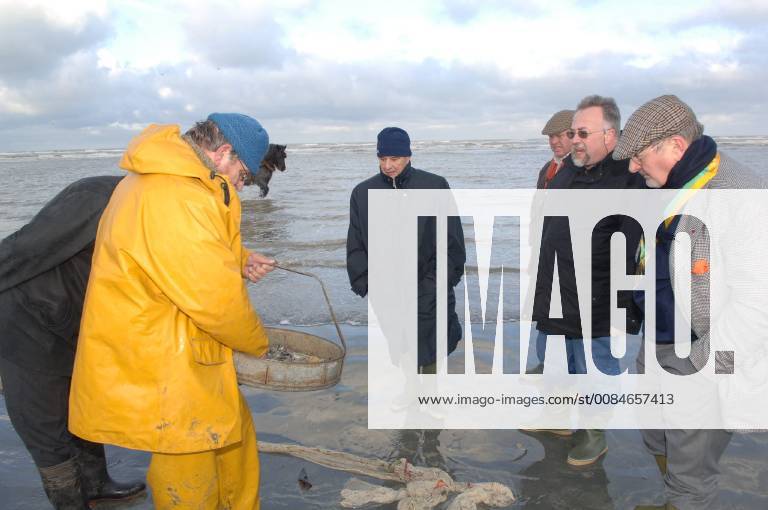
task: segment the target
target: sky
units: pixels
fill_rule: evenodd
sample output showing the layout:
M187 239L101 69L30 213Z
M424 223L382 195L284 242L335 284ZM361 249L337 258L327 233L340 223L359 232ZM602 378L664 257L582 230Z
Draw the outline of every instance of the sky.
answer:
M275 143L371 142L383 126L403 126L414 140L529 139L538 137L547 118L558 109L572 108L587 94L614 96L626 121L633 110L654 97L673 92L696 110L708 133L716 136L767 135L768 105L768 0L688 1L536 1L392 0L372 2L332 0L228 1L0 1L0 151L94 148L120 148L149 123L177 123L184 130L213 111L246 113L260 120Z

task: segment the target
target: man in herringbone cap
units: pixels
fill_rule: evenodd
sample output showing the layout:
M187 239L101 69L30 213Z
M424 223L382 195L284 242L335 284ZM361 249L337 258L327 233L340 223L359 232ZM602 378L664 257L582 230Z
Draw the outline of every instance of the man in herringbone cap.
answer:
M754 302L745 302L727 289L710 289L710 271L710 257L717 257L723 267L712 267L713 272L728 270L728 285L737 288L744 285L744 274L751 280L763 278L768 286L760 254L742 250L734 257L732 252L733 244L721 243L715 232L710 233L698 218L677 213L670 222L662 222L656 234L656 359L667 372L683 375L693 374L704 368L710 356L710 330L734 332L724 317L736 315L741 323L754 312ZM674 95L663 95L644 104L630 116L613 154L614 159L630 159L629 172L642 174L648 187L671 189L766 188L765 184L749 170L719 151L715 141L702 133L704 129L689 106ZM642 431L644 443L655 458L664 480L666 502L660 506L638 506L635 510L698 510L715 508L720 459L731 439L731 433L724 430L651 429ZM673 251L672 247L678 232L691 236L691 344L689 357L680 358L675 354L674 333L675 297ZM729 314L722 314L714 304L710 315L710 295L729 293ZM733 373L733 358L718 356L716 362L719 373ZM748 204L735 204L742 211L728 210L728 216L736 218L751 218ZM645 349L641 347L637 362L639 374L645 371ZM725 215L713 209L719 202L711 202L708 214L717 218ZM644 308L644 294L637 291L634 298L640 308ZM699 406L712 405L728 406L728 402L702 402Z
M570 163L569 157L573 140L567 136L574 116L574 110L565 109L553 114L542 129L541 134L547 136L549 144L553 157L544 164L538 174L536 189L546 189L559 171ZM536 354L539 364L531 370L531 373L541 373L543 369L544 354L546 337L537 337L536 348ZM537 192L532 208L531 218L539 218L542 214L544 203L544 195ZM530 245L534 242L533 231L531 229ZM566 431L555 431L559 433L566 433Z
M554 157L545 164L538 174L537 185L537 189L545 189L551 180L564 165L565 161L571 150L572 141L567 135L568 130L570 129L574 114L574 110L562 110L555 113L548 121L542 130L542 135L548 136L549 145Z

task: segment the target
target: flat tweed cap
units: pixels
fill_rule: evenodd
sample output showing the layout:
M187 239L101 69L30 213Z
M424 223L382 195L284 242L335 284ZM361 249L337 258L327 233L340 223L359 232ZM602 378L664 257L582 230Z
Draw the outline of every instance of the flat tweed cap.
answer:
M672 135L678 134L685 128L694 125L699 136L703 131L703 125L698 122L694 113L689 106L674 95L663 95L644 104L631 115L624 128L613 154L615 160L627 159L634 156L653 143Z
M551 135L558 134L566 130L571 128L573 117L575 112L572 110L560 110L551 117L542 130L542 135Z

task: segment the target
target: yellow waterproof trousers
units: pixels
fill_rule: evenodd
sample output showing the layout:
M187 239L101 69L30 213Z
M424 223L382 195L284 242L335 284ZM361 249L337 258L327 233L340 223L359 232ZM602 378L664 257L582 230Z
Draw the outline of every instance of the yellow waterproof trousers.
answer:
M148 483L151 488L154 506L158 510L172 509L177 510L259 510L259 463L256 438L251 415L247 404L241 394L242 441L220 449L190 454L171 454L153 453L147 476Z

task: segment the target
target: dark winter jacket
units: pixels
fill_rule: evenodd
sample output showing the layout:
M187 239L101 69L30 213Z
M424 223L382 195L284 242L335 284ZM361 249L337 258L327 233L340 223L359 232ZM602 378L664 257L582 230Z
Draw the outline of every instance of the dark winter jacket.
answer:
M542 235L533 311L533 320L537 321L537 330L554 335L564 335L570 338L582 338L581 324L570 240L569 225L566 219L556 217L545 219ZM610 336L610 240L613 232L623 232L628 240L626 268L627 274L635 274L634 256L642 231L636 223L624 220L618 216L611 216L600 221L595 227L592 243L592 338ZM548 189L641 189L645 187L644 180L639 174L633 174L628 171L629 160L615 161L609 153L603 160L590 169L573 165L569 157L569 164L560 170L549 184ZM618 306L627 309L627 333L637 334L640 326L640 314L630 292L619 292ZM563 313L562 318L549 318L555 252L557 252L557 262Z
M347 239L347 270L352 290L364 298L368 291L368 189L450 189L446 179L440 176L414 168L409 165L394 180L381 172L357 185L353 190L350 201L350 221ZM418 227L419 244L418 265L419 308L418 312L419 366L428 365L436 361L436 276L436 223L433 218L419 218ZM463 232L460 220L454 217L448 220L447 264L448 294L448 353L453 351L461 337L462 331L455 309L455 296L453 288L463 276L466 257Z
M82 179L68 186L55 197L26 225L0 242L0 357L22 367L55 375L70 376L72 369L86 287L89 275L94 242L100 218L120 177L103 176Z
M544 189L549 187L549 183L546 179L546 174L553 160L554 159L549 159L543 166L540 170L538 174L536 188L539 189ZM570 154L565 156L558 169L558 172L572 163L571 162Z

